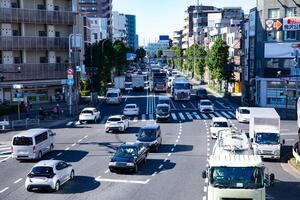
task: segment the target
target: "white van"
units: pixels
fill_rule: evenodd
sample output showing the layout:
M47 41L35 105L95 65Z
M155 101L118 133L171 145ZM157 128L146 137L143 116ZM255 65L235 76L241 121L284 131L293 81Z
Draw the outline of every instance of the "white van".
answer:
M120 104L122 99L122 97L120 89L114 88L109 88L106 93L106 104Z
M41 159L42 156L47 153L52 151L54 148L54 137L55 133L49 129L30 129L22 132L14 136L13 135L11 147L12 149L12 158L14 158L18 160L33 159Z

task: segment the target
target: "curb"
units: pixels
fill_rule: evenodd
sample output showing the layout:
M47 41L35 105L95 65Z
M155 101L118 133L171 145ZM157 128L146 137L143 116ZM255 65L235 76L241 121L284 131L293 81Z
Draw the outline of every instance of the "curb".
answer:
M292 176L298 179L300 179L300 170L295 169L294 167L290 162L289 160L287 164L281 163L281 166L283 170Z

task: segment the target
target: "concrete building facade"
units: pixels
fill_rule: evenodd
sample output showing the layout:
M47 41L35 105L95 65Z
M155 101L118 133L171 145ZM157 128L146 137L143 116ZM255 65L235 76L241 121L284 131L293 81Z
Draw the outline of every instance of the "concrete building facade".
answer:
M126 22L126 18L125 14L120 13L116 11L113 11L112 14L112 40L114 41L118 40L122 40L123 42L127 43L127 35Z
M138 41L136 41L136 16L134 15L129 15L127 14L125 15L126 19L126 25L127 39L128 47L135 51L138 47Z

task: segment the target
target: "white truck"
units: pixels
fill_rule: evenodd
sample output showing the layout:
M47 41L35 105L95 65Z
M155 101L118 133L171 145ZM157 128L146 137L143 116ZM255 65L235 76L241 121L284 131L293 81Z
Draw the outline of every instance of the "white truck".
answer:
M250 112L249 135L252 145L253 150L255 155L259 155L263 158L280 159L281 150L280 127L280 117L274 108L250 108ZM282 139L282 144L286 143Z
M118 89L123 90L125 89L125 76L115 76L114 79L114 87Z
M131 75L132 81L132 89L135 90L135 89L144 90L145 84L144 75L140 74L133 74Z
M266 169L260 156L254 155L211 155L209 159L208 166L207 170L202 172L202 178L208 179L208 187L207 194L208 200L215 200L236 199L243 200L241 199L250 200L266 200L266 192L265 190L266 186L270 186L274 185L275 174L268 174Z
M180 78L176 78L173 82L172 89L172 93L174 100L190 100L191 98L191 85L189 81L186 78L182 77L178 77Z

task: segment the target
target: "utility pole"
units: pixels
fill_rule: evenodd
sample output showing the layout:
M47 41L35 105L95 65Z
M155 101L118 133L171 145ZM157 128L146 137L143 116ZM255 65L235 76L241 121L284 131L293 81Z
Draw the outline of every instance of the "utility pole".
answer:
M193 74L192 78L196 77L195 76L196 68L196 32L198 36L198 33L197 28L195 32L195 27L199 28L198 27L198 18L199 12L198 14L199 4L199 0L197 0L196 13L196 24L194 21L193 26L193 30L194 28L193 32L194 38L193 36L194 42L193 55L194 59L193 68ZM194 25L197 24L197 26Z

